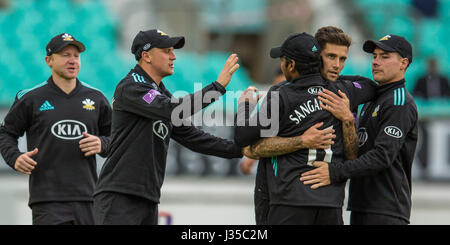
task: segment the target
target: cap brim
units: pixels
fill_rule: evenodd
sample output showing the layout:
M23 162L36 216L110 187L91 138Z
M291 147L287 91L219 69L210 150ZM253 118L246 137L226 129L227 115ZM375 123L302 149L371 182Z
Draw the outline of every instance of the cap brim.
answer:
M168 48L172 47L175 49L179 49L184 47L185 42L185 38L183 37L173 37L166 39L166 40L158 45L157 46L157 47L162 48Z
M62 45L61 46L59 49L54 51L53 53L57 53L59 52L69 45L72 45L77 47L80 53L84 51L85 51L85 45L78 41L72 41L70 42L66 42Z
M270 57L273 58L278 58L282 56L281 47L275 47L271 49L270 52Z
M391 52L395 52L396 50L386 45L381 42L371 40L367 40L363 45L363 50L368 53L373 53L373 52L377 47L385 51Z

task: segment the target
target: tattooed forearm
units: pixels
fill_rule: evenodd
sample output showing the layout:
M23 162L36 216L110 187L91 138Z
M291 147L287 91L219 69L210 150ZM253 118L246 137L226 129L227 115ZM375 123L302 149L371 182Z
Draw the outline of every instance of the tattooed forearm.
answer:
M256 155L260 157L266 157L277 156L291 153L296 151L302 148L301 136L287 137L281 137L277 136L275 137L267 138L263 138L253 145L251 147L251 152Z
M354 123L353 119L349 121L343 121L342 124L343 133L344 151L346 159L349 160L356 159L358 155L358 145L359 143Z

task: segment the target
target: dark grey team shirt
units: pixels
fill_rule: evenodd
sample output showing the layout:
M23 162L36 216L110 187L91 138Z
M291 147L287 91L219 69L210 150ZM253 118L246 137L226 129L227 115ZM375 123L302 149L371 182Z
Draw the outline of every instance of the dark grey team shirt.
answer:
M100 155L106 157L106 150L109 144L109 138L111 127L111 108L105 96L99 91L77 80L76 87L71 93L67 94L54 84L52 76L48 80L30 89L23 90L18 93L13 104L4 120L4 124L0 128L0 147L1 153L7 164L14 169L15 160L22 154L18 147L18 138L26 132L27 146L28 152L38 147L38 153L32 158L38 163L29 178L29 205L41 202L66 201L93 201L94 188L97 178L95 155L86 157L79 147L79 141L83 138L82 131L99 137L102 142L102 151Z
M411 190L412 186L411 173L418 135L418 127L417 123L418 117L417 108L413 98L405 88L405 80L396 82L378 87L375 98L363 106L358 124L359 149L358 158L333 165L329 167L331 183L335 183L350 178L348 209L352 211L382 214L401 218L409 222L411 207Z
M176 102L171 100L173 95L164 87L162 81L158 87L152 78L137 64L117 86L114 94L111 142L109 153L99 177L95 195L104 192L114 192L137 196L159 203L161 189L165 176L166 160L169 144L171 138L187 148L200 153L226 158L238 158L242 157L241 149L231 141L219 138L204 132L192 125L180 126L175 126L172 121L172 114L177 113L176 117L185 119L218 99L216 96L211 102L204 102L203 97L208 91L217 91L220 95L225 93L225 89L217 82L212 83L201 90L181 98ZM176 108L187 100L192 102L190 112L182 112ZM202 107L194 108L194 98L199 98L202 102Z
M360 77L350 77L344 78L338 83L327 82L318 74L314 74L295 79L271 90L279 93L279 103L273 108L279 111L279 131L273 134L284 137L301 135L309 128L319 122L324 122L323 128L334 127L337 139L342 139L342 128L341 121L335 118L328 112L320 107L317 92L324 88L335 92L339 89L347 95L350 101L352 112L359 105L372 98L375 94L376 84L370 80ZM304 149L285 155L266 159L266 174L270 203L272 205L343 207L345 183L344 181L314 190L308 185L304 185L299 179L302 173L315 168L311 165L315 161L328 161L330 165L344 161L344 150L342 140L337 140L333 146L329 150ZM235 142L241 146L254 144L260 137L260 131L269 127L260 125L254 126L248 126L249 117L247 112L252 109L241 104L237 114L246 113L247 126L236 126L235 131ZM270 118L273 113L270 108L272 103L277 103L269 92L262 102L260 109L254 116L258 118L265 117Z

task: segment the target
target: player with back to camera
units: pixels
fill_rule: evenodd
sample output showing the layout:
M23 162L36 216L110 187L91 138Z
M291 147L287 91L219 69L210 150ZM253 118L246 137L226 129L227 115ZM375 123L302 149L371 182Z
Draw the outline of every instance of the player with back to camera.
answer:
M315 33L315 37L320 46L321 64L320 72L323 78L329 81L346 84L346 87L353 87L353 90L360 95L359 97L369 99L375 95L376 84L369 79L358 76L341 76L340 74L346 62L349 48L351 44L351 38L339 28L334 26L326 26L321 28ZM246 147L245 153L256 158L261 157L260 161L265 160L269 161L271 157L291 153L303 148L315 149L326 148L333 142L328 141L330 136L326 129L322 130L317 129L322 126L319 122L301 135L292 137L282 137L278 136L261 139L250 147ZM342 124L345 158L348 159L353 159L357 157L358 142L354 122L356 115L357 107L354 107L353 114L350 110L350 102L345 94L341 94L342 98L339 102L339 106L334 107L331 112L335 114L342 111L340 118ZM269 208L269 195L266 182L265 165L259 163L257 172L255 190L255 210L256 224L267 224L267 216ZM318 93L328 98L332 96L337 99L337 95L327 90Z

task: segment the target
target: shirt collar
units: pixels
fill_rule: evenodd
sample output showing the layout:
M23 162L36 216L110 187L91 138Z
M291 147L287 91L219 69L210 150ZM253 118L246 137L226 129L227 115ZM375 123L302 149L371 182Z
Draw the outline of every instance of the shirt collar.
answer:
M81 89L82 85L78 78L76 78L76 85L74 89L68 94L65 93L61 88L56 85L54 81L52 76L50 76L47 81L50 86L55 90L67 97L70 97L74 95Z
M139 64L135 64L137 65L134 68L134 70L140 75L144 76L144 77L154 88L163 92L166 92L167 90L164 85L162 80L158 86L155 81L151 78Z
M315 74L302 75L301 77L295 78L290 81L289 82L298 86L305 87L321 85L321 86L325 85L325 81L319 73Z
M377 89L377 95L380 95L392 90L402 87L405 87L405 79L401 79L401 80L394 82L379 86Z

